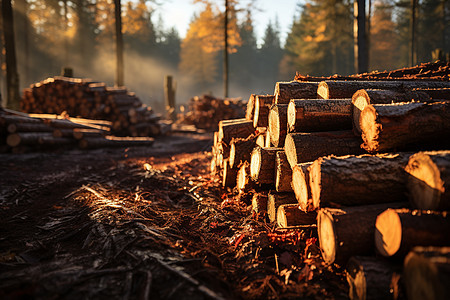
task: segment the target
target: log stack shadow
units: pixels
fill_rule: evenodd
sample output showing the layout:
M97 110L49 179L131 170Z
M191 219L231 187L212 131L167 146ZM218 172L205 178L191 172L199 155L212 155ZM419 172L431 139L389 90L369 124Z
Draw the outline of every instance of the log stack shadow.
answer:
M437 270L447 279L449 274L450 219L447 215L450 201L450 129L449 64L435 63L404 69L404 74L399 70L342 78L296 77L296 81L276 83L274 95L252 95L248 102L245 120L228 120L219 122L219 128L234 126L234 133L225 136L219 132L213 146L212 171L223 176L223 182L230 182L228 168L234 169L237 174L236 186L224 185L244 201L251 198L254 215L267 217L267 222L272 222L281 228L316 227L323 259L326 264L335 264L346 269L350 299L360 299L413 297L421 292L434 293L436 299L444 299L448 292L442 290L442 285L429 282L413 283L420 277L410 275L420 272L419 268L431 268L435 261L425 267L413 261L419 258L404 260L408 253L419 253L418 247L445 247L433 252L448 258ZM268 114L262 106L254 107L260 97L266 106L267 99L273 99ZM233 148L233 165L221 158L229 155L226 150ZM246 147L239 146L245 139L253 141ZM424 70L430 76L424 77L420 70ZM429 280L422 276L421 281Z

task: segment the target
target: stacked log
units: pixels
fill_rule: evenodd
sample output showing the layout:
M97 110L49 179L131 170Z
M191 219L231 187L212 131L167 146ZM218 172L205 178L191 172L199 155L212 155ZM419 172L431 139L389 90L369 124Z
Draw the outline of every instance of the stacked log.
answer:
M130 92L124 87L115 88L113 87L107 87L105 83L95 82L90 79L69 78L57 76L58 77L52 77L31 85L30 88L24 90L21 105L21 110L30 113L67 114L70 116L80 116L84 118L106 120L112 122L112 131L116 134L120 135L139 136L155 136L160 134L167 129L162 127L167 127L159 122L161 117L153 112L152 108L145 105L140 100L134 93Z

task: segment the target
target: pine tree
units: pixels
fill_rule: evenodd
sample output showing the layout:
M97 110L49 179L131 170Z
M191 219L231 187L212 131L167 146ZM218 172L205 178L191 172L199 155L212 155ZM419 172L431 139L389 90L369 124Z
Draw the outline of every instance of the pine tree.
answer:
M280 42L279 29L279 25L277 20L273 25L271 21L267 25L263 39L263 43L259 52L259 61L261 62L260 67L259 74L263 74L261 81L263 81L265 86L272 88L274 84L279 78L279 66L283 53ZM266 91L269 93L272 91Z

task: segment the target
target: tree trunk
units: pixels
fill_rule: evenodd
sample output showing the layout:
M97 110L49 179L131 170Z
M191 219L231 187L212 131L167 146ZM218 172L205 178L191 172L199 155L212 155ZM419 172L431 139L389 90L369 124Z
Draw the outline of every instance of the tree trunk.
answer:
M375 224L378 215L387 209L393 207L403 207L409 204L405 202L403 203L392 203L373 205L369 205L341 208L321 208L318 213L317 221L319 241L323 259L327 264L336 263L344 267L350 257L358 255L368 255L375 254L374 244Z
M53 132L53 128L45 124L33 123L12 123L7 126L7 132L9 133L30 132Z
M230 146L231 138L246 138L254 133L255 129L253 126L253 122L245 119L235 119L233 120L223 120L219 122L219 142L223 142Z
M388 209L379 215L376 220L375 245L378 252L382 255L388 257L395 256L402 259L415 246L450 246L450 218L447 213L441 213L430 211L425 211L405 209Z
M300 210L298 203L293 204L284 204L279 206L277 210L277 223L278 227L283 228L290 228L299 226L310 225L315 225L317 222L316 218L317 216L317 212L310 212L306 213Z
M406 181L407 177L404 168L407 164L410 154L406 153L397 153L395 154L384 154L375 156L369 155L333 157L323 157L315 161L309 169L310 173L309 180L314 208L325 207L331 205L343 205L348 206L374 204L403 201L407 201L406 192Z
M7 107L16 110L20 110L20 104L19 81L19 77L17 69L16 54L14 32L14 26L13 13L11 4L11 0L2 0L1 2L3 23L4 47L5 51L6 73L7 99Z
M450 81L436 81L414 80L390 81L331 81L326 80L319 83L317 91L319 98L328 99L336 99L351 98L355 92L361 89L374 89L393 90L402 92L416 88L446 88L450 87Z
M255 112L253 122L253 126L256 127L267 127L268 125L269 116L270 108L272 104L274 97L273 95L258 95L256 96L255 107Z
M291 133L287 135L285 145L285 151L289 162L292 168L299 163L308 162L313 161L320 157L330 155L336 155L359 154L364 152L360 146L361 143L360 138L356 137L350 129L346 131L332 131L324 132L302 133Z
M396 267L388 262L374 257L360 256L354 256L348 261L346 269L346 276L349 287L349 298L352 300L373 300L398 299L400 292L400 286L399 281L401 268Z
M417 88L412 90L415 92L423 92L429 95L429 96L432 99L450 100L450 88Z
M114 0L115 24L116 49L116 78L115 82L117 87L124 86L124 64L123 60L124 56L123 51L123 36L122 31L121 0Z
M413 91L409 91L401 92L390 90L379 90L362 89L354 93L352 99L352 107L351 111L354 131L358 134L361 134L361 130L359 122L361 113L366 106L372 104L385 104L405 102L412 101L412 100L417 101L425 102L430 100L430 96L424 92Z
M236 181L238 169L230 166L229 159L225 159L223 162L223 175L222 186L225 187L232 187L236 186Z
M313 100L291 100L288 107L287 118L288 128L289 132L311 132L341 130L348 130L352 128L351 117L351 99L342 99L330 100L317 99Z
M268 196L268 200L267 209L268 215L270 222L275 222L277 218L277 211L279 206L285 204L298 204L293 193L277 193L271 192Z
M365 0L354 0L354 39L355 73L364 73L368 71L368 46L366 26L366 17Z
M233 168L237 168L242 162L246 161L250 162L252 152L255 147L258 136L253 134L245 138L234 138L231 140L230 153L229 155L230 165Z
M224 24L224 58L223 65L224 69L223 69L224 91L224 98L228 98L228 93L229 77L228 79L229 71L229 64L228 43L228 27L229 15L228 17L229 11L229 1L225 0Z
M385 152L394 149L407 149L410 147L419 147L422 151L431 145L434 149L445 148L449 143L448 134L450 130L450 102L423 103L413 102L402 104L387 104L369 105L361 112L360 123L364 143L363 148L372 153L379 152Z
M275 188L277 192L294 192L291 186L292 178L292 170L288 162L286 155L284 151L276 151L275 166Z
M274 148L276 147L269 148L255 147L251 155L250 171L251 177L253 181L259 184L275 185L275 161L276 153L283 150L280 148Z
M405 170L408 174L408 179L407 184L410 200L414 207L418 209L429 210L450 210L450 151L437 151L435 152L421 152L411 156Z
M292 170L292 181L291 185L295 194L301 210L305 212L314 210L314 205L313 207L312 201L311 192L309 184L309 167L314 163L310 162L306 162L308 163L303 163L295 165Z
M274 102L276 104L288 104L291 99L317 99L317 90L319 83L317 82L308 82L292 81L290 82L276 82L274 93L275 97Z
M252 198L252 210L258 215L263 215L267 213L267 207L268 197L267 193L263 193L262 192L258 193L254 193L253 197Z
M415 247L406 257L404 261L403 279L407 297L410 300L433 299L438 299L442 300L446 299L450 299L450 291L449 287L450 277L450 247L444 247L440 248L436 247Z
M288 104L277 104L272 106L269 115L269 120L268 131L270 135L270 142L276 147L283 147L284 145L286 135L287 131L287 112Z

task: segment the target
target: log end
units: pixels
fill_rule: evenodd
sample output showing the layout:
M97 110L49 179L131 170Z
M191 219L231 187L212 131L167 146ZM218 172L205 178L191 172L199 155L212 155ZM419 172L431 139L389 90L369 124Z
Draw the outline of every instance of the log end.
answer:
M400 248L402 239L402 227L400 218L397 213L394 209L388 209L378 215L375 225L375 246L378 252L382 255L388 257L392 256L397 253Z
M256 146L251 155L250 170L250 175L253 181L258 181L259 176L261 168L262 160L261 153L261 149L263 148L257 147Z
M351 110L352 115L353 127L356 133L360 134L361 133L360 122L360 116L365 107L370 104L370 98L366 91L367 90L362 89L355 92L352 98L352 106Z
M407 186L409 191L409 197L415 208L427 210L435 210L439 208L441 196L444 191L444 183L441 178L440 170L427 153L420 152L411 156L405 170L408 174Z
M317 91L317 95L322 99L329 99L329 91L328 86L326 82L323 81L319 83Z
M359 120L359 125L362 132L362 138L364 142L363 147L366 150L371 153L376 152L379 148L379 142L378 142L380 131L380 126L377 122L377 113L375 108L371 105L367 105L361 113Z
M303 171L301 166L297 165L293 168L292 178L292 182L291 184L297 200L300 206L301 210L306 212L306 211L310 210L310 205L308 197L308 190L307 179L304 172Z
M321 209L317 216L317 226L319 241L320 246L323 259L324 259L325 263L330 264L334 262L336 257L336 251L337 246L334 225L333 217L331 213L326 209Z
M315 160L309 168L309 184L311 193L312 203L313 208L315 209L320 207L321 185L321 164L323 160L324 159L320 158L316 160Z
M295 130L296 116L296 108L295 103L294 101L290 101L287 111L287 127L289 132L293 132Z
M367 286L365 274L362 266L356 258L352 257L347 263L346 272L346 278L349 285L349 298L353 300L360 299L366 299L366 294Z
M271 109L269 113L269 125L268 125L270 137L270 141L272 145L278 146L280 142L280 136L281 132L279 115L277 110L273 109Z
M235 143L232 142L230 147L229 162L230 166L234 168L236 168L238 164L239 163L235 161L236 155L236 148Z
M286 136L284 148L287 158L288 161L292 169L293 167L297 165L297 152L296 145L294 139L291 135L292 134L289 134Z
M15 147L19 146L19 145L21 141L20 135L16 134L9 134L6 140L7 145L11 147Z

